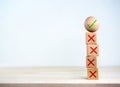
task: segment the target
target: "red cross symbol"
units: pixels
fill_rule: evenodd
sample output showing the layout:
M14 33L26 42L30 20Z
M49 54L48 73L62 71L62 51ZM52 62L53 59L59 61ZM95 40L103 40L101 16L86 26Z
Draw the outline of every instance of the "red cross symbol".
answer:
M92 62L96 60L92 59L92 60L89 59L88 58L89 64L88 62L88 67L91 63L94 67L95 64Z
M96 52L97 47L93 48L94 47L90 47L91 49L91 50L90 54L94 53L93 52L97 54L97 50Z
M92 72L93 71L89 71L91 75L90 74L89 78L94 77L96 78L96 74L95 76L96 71Z
M89 36L91 35L88 35L89 39L88 42L90 42L92 40L94 42L96 41L93 39L95 36L96 35Z

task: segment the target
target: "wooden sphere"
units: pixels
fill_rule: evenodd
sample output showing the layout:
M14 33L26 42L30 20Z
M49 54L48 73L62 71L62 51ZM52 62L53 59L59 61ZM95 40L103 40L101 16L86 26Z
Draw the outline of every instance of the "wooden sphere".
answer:
M94 32L98 30L99 26L99 22L98 21L95 17L91 16L89 17L85 20L85 21L84 25L86 29L90 32Z

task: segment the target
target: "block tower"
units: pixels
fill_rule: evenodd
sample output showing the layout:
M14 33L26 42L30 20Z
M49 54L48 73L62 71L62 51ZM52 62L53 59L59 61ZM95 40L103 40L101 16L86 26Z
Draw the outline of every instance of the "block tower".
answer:
M88 32L86 32L86 39L87 51L86 62L87 72L87 76L89 80L97 80L99 78L98 67L98 63L97 62L99 54L99 47L97 43L97 35L96 31L97 31L99 27L99 23L97 19L95 17L91 16L89 17L85 20L85 24L84 25L86 29Z

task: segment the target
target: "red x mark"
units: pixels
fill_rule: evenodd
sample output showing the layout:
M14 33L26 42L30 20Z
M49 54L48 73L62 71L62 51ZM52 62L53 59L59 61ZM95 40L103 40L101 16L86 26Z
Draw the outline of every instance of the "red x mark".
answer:
M91 63L94 67L94 62L93 64L94 59L92 60L88 59L89 62L88 67Z
M96 36L94 35L92 36L88 35L89 39L88 41L89 43L92 39L93 43L95 40L93 38Z
M92 72L93 71L90 71L91 75L89 77L90 79L93 75L96 79L96 74L95 76L96 71Z
M95 48L89 47L93 50L89 53L92 54L93 52L97 54L96 50L97 48L96 46Z

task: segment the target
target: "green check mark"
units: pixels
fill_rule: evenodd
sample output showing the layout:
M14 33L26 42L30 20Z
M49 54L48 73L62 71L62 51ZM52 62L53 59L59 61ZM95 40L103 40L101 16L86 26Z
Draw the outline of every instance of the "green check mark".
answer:
M92 24L88 25L90 24L87 24L88 28L92 28L92 27L97 21L98 20L94 20Z

